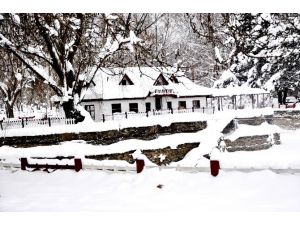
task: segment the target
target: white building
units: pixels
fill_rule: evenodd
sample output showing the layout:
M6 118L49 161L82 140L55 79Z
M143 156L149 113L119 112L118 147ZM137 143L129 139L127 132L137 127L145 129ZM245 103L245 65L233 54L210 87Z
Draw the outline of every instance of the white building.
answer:
M197 85L189 79L185 77L183 73L175 71L174 68L169 69L144 67L130 67L123 69L118 68L110 69L103 69L96 74L94 78L91 86L86 93L82 103L86 110L89 111L92 117L96 121L102 121L103 115L108 116L123 112L134 112L138 113L156 110L196 109L201 107L212 107L212 89Z

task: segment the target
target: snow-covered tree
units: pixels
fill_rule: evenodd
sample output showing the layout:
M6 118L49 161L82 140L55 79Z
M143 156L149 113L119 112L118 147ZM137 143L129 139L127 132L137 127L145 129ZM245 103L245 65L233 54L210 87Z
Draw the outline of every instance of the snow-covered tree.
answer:
M200 14L186 14L185 17L193 34L187 43L193 46L189 51L189 54L194 56L194 60L196 63L194 67L199 79L206 80L205 84L211 86L215 80L219 78L220 75L227 66L226 61L230 48L225 44L228 34L226 33L229 15L227 14L221 14L204 13Z
M221 86L225 87L232 84L239 85L243 84L252 87L258 87L278 92L280 102L284 101L288 90L292 90L299 89L299 73L300 65L299 61L300 33L300 18L299 14L267 14L260 13L256 14L231 14L228 26L228 33L230 37L227 41L228 45L232 46L232 51L230 55L230 65L228 75L231 71L231 76L224 75L222 79L216 83L216 86Z
M4 14L0 23L0 47L13 54L38 78L46 82L53 90L61 102L67 118L75 118L77 122L83 121L84 117L81 114L78 105L84 94L84 90L88 88L91 81L98 69L104 66L117 52L122 51L135 52L135 48L143 41L136 36L136 31L145 28L143 27L133 29L131 25L131 16L127 16L126 24L118 15L106 14L78 14Z
M14 118L14 108L15 104L20 97L21 93L32 80L31 76L23 65L13 55L2 50L0 53L0 89L1 97L5 104L6 113L8 118Z

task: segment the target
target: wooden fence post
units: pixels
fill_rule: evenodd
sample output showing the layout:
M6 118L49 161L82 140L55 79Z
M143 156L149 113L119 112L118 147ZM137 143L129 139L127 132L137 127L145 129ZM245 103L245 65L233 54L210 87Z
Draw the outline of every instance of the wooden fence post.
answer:
M145 164L144 161L145 160L140 159L136 159L136 171L137 173L141 173L143 169Z
M211 175L213 176L217 176L219 172L220 166L220 165L218 160L211 160L210 163Z
M26 170L26 166L28 165L27 158L21 158L21 170Z
M52 119L48 118L49 127L51 127L51 120Z
M105 122L105 115L103 113L102 116L103 122Z
M74 159L75 167L75 171L78 172L81 170L82 170L82 163L81 159L76 158Z

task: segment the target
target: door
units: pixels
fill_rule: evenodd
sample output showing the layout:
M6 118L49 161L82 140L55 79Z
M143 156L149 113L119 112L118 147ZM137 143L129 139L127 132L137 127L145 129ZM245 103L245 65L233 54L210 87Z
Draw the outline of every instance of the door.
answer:
M167 106L168 110L171 110L172 108L172 102L167 102Z
M161 97L156 97L155 100L155 109L157 110L161 110Z

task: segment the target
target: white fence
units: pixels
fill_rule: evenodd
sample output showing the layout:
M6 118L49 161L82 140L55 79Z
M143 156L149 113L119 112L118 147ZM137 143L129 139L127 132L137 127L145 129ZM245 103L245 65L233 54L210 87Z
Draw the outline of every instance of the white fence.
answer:
M61 125L70 125L75 124L75 119L60 118L56 117L58 118L39 119L28 118L16 119L8 119L2 122L0 122L0 129L4 130L9 129L19 128L32 127L38 127L45 126L47 127Z
M143 117L150 117L162 115L178 114L187 113L193 113L193 112L209 114L214 114L215 112L215 107L204 107L200 108L193 108L174 110L154 110L146 112L127 112L115 113L111 115L106 115L102 114L101 122L109 121L114 120L122 120L130 118Z
M209 114L215 114L215 107L208 108L206 107L201 108L195 108L175 110L162 110L156 111L156 110L145 112L129 112L115 113L111 115L102 115L101 122L116 120L117 121L126 119L131 118L142 117L146 117L144 118L162 115L178 114L185 113L193 113L193 112ZM50 117L47 119L36 119L32 118L12 119L8 119L4 121L0 121L0 129L2 130L18 128L31 127L51 126L62 125L70 125L75 124L75 119L69 119L61 117Z
M221 168L220 171L233 172L231 171L243 172L247 173L261 171L265 170L269 170L275 173L279 174L283 173L294 174L300 173L300 167L299 169L291 168L282 168L284 169L268 167L270 168L257 168L253 167L245 168L231 167L233 168ZM92 170L99 170L107 172L118 173L116 172L131 173L136 172L136 167L134 166L114 166L92 165L87 165L83 164L82 167L83 169ZM171 169L175 169L176 171L192 173L203 172L210 172L210 167L184 167L178 166L174 167L166 166L145 166L144 169L151 169L156 168L160 170ZM21 168L21 164L13 163L6 163L0 160L0 169L9 169L13 171L17 169Z

